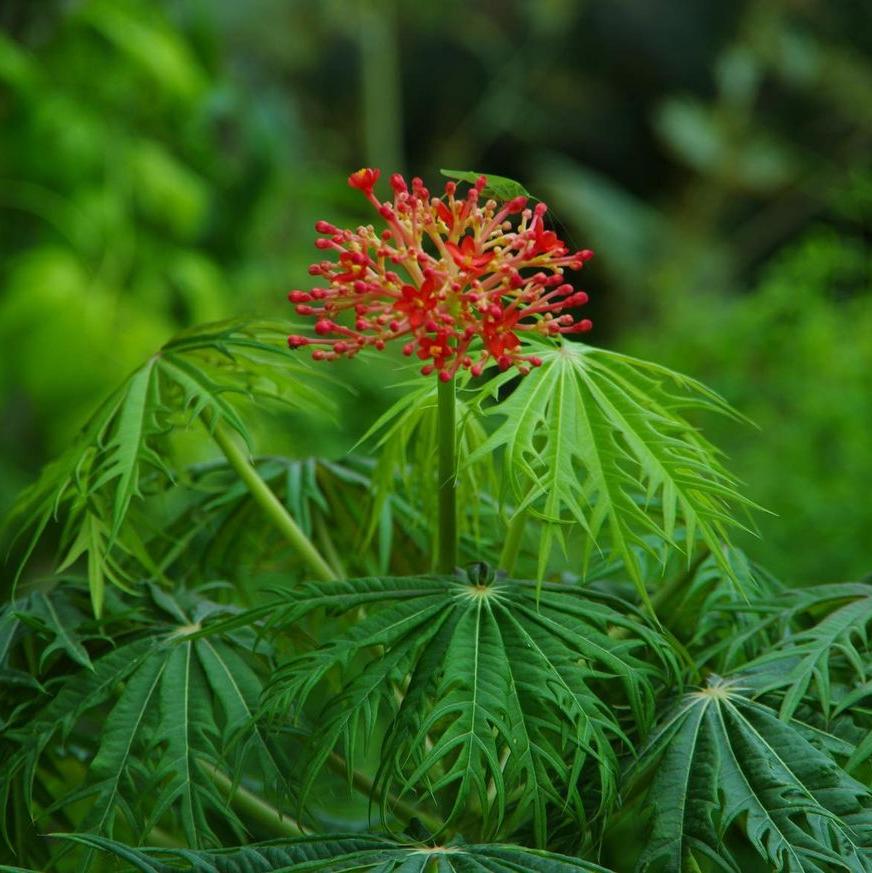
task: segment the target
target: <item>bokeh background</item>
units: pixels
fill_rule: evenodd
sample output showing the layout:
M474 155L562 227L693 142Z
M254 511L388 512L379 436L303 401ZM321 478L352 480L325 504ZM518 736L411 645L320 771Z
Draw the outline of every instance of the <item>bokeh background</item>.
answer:
M867 0L466 0L1 0L0 5L0 512L70 438L109 389L180 327L245 312L290 319L286 290L306 282L315 218L356 221L366 214L344 179L363 164L418 174L436 186L440 167L489 171L517 179L551 206L556 225L574 245L598 251L585 276L596 326L591 341L662 362L708 382L757 423L757 430L728 422L703 422L756 499L776 514L760 518L762 540L747 544L752 554L787 582L836 581L872 570L872 6ZM343 452L385 400L383 375L357 372L358 398L343 415L341 439L314 434L299 452Z

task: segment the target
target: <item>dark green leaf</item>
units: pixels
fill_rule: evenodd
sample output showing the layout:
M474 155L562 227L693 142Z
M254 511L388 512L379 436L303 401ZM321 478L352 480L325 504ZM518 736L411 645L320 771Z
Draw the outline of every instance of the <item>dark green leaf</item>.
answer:
M509 845L469 845L459 842L444 846L433 847L364 834L317 836L288 840L280 840L211 852L195 852L178 850L134 849L115 842L91 835L58 834L63 838L112 853L145 873L169 873L180 868L198 873L285 873L311 871L326 873L348 873L365 870L369 873L515 873L570 873L575 870L590 873L608 873L605 868L576 858ZM173 864L164 863L162 859L173 860Z
M652 719L655 689L664 676L678 672L671 648L632 607L613 605L573 586L545 585L501 579L475 582L455 577L363 578L358 580L303 586L289 607L284 601L254 612L254 616L272 612L276 627L287 627L314 609L323 608L334 614L366 606L366 617L314 652L299 656L278 670L266 693L267 709L276 717L303 711L310 697L338 669L345 674L339 691L317 705L312 719L318 726L302 791L305 797L334 746L340 742L350 766L365 756L365 738L372 737L382 715L389 718L378 779L384 798L392 791L434 794L446 821L456 820L472 803L481 807L483 833L507 833L531 820L539 843L545 842L547 830L563 815L586 825L589 817L606 811L617 799L617 750L624 742L625 727L615 708L630 708L635 726L643 731ZM599 696L607 690L618 696L607 703ZM608 632L622 627L623 640Z
M738 680L726 681L713 676L706 688L688 695L664 723L630 773L637 778L655 772L647 800L652 813L652 832L638 869L683 873L690 857L711 859L722 869L742 871L723 836L732 827L740 827L752 847L778 871L789 873L821 873L872 870L872 793L845 773L827 753L807 740L804 728L783 722L775 711L748 698Z

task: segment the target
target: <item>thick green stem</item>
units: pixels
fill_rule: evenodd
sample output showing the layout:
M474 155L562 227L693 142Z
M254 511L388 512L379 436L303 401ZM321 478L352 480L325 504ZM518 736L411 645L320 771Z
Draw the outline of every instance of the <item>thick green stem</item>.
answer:
M455 384L453 379L446 382L438 381L438 440L439 446L438 469L438 505L439 511L437 568L439 572L452 573L457 565L457 546L458 542L456 488L456 415Z
M268 831L282 837L291 837L300 836L303 832L298 823L293 819L285 815L260 797L239 785L234 786L233 782L219 770L203 760L198 760L198 766L206 772L216 786L226 795L231 806L250 821L255 822Z
M519 510L512 517L507 527L504 545L499 560L499 568L511 576L514 572L526 522L526 514L523 510Z
M294 548L316 577L324 581L333 581L339 578L315 546L298 526L285 507L259 475L251 462L224 426L218 421L205 421L210 433L231 466L244 482L255 500L265 512L268 518Z

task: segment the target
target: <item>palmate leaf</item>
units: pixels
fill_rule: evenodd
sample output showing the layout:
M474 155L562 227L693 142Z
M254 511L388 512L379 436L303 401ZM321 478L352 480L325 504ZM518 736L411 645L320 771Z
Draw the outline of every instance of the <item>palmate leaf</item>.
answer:
M634 608L605 596L581 593L577 587L495 579L472 572L469 578L432 576L364 579L304 585L289 607L285 598L248 616L271 615L275 629L287 628L312 610L323 608L331 615L365 607L367 615L319 649L297 657L278 669L265 694L265 709L274 716L302 715L311 697L316 701L311 721L317 725L301 793L305 799L336 744L341 744L350 766L365 761L367 739L375 736L382 716L388 718L376 781L383 799L392 793L435 797L444 821L450 824L477 808L483 835L510 833L531 822L537 844L544 845L549 828L566 819L587 825L593 815L607 811L617 799L617 754L626 743L625 730L645 730L652 718L655 693L665 676L679 672L671 648ZM325 699L313 693L339 670L341 686Z
M740 519L754 504L739 493L737 483L721 465L717 451L684 418L685 411L698 409L736 416L721 398L697 382L656 365L597 348L568 342L536 349L543 365L521 382L507 400L491 407L488 413L504 419L491 436L469 459L472 465L502 448L507 477L519 506L546 522L539 553L539 576L544 575L554 539L562 540L565 525L578 524L587 535L587 554L606 545L623 560L643 598L647 598L636 549L646 550L657 556L648 539L653 535L661 542L675 546L676 526L685 528L689 559L697 534L719 562L724 573L738 586L742 583L727 560L719 557L732 529L747 529ZM508 376L501 376L484 386L482 399L495 394Z
M253 844L244 847L205 852L158 849L135 849L119 843L90 835L68 834L56 836L111 853L143 873L171 873L180 869L200 873L302 873L309 870L324 873L351 873L356 870L371 873L545 873L610 873L604 867L576 858L512 845L468 845L458 841L446 846L434 847L367 834L335 834Z
M833 713L833 686L838 683L866 683L872 676L870 664L869 628L872 623L872 584L859 582L816 586L786 591L752 606L756 613L753 633L749 631L748 636L768 643L767 650L741 668L758 693L778 691L783 695L780 710L783 719L792 717L804 699L811 698L821 709L826 719Z
M286 325L235 321L208 325L179 334L137 370L102 405L67 452L47 467L36 483L23 492L7 518L6 531L13 543L29 532L22 567L51 520L64 515L65 566L86 555L95 614L101 612L106 581L123 586L126 576L113 555L113 549L131 554L151 569L134 532L124 528L131 501L140 496L143 475L151 469L171 478L173 474L157 447L159 439L175 427L186 427L200 414L213 427L221 423L248 439L237 401L246 398L267 398L309 408L324 407L323 395L312 388L308 378L291 378L309 372L305 363L288 353L285 341Z
M738 680L728 681L713 676L705 689L687 695L659 729L629 774L639 781L655 770L647 799L652 815L652 833L638 865L640 871L684 872L689 856L708 859L719 869L740 872L742 868L723 837L731 827L739 827L751 845L777 871L788 873L822 873L872 870L872 793L840 768L827 751L845 754L851 750L845 743L795 723L783 722L775 711L747 697Z
M67 674L49 683L50 697L42 706L22 713L7 729L5 737L14 750L6 757L0 783L0 797L16 779L24 787L27 804L34 815L53 811L35 808L32 787L47 755L56 753L58 738L90 756L84 783L60 796L55 806L65 808L79 800L88 807L81 828L112 835L120 811L134 833L140 837L171 813L191 845L200 846L217 842L208 819L213 810L241 831L209 771L218 770L231 780L244 765L270 786L288 769L270 741L251 723L262 688L253 657L253 635L239 633L193 639L203 620L221 608L197 597L174 597L152 588L153 599L164 616L144 626L135 638L91 662L93 668ZM233 741L242 726L250 727L245 745ZM93 719L100 719L100 730L94 731Z

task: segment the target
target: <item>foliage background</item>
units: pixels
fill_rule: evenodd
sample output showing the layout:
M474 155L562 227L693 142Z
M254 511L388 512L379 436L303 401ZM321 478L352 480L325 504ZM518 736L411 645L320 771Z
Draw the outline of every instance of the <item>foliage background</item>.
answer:
M586 273L596 327L591 341L686 371L715 387L759 425L758 432L707 420L708 435L723 447L752 497L771 509L751 554L791 584L852 578L870 570L872 455L868 450L872 408L872 6L859 0L754 0L714 3L680 0L416 2L357 0L5 0L0 6L0 510L72 436L107 391L181 326L246 312L290 318L285 291L306 283L314 220L353 221L367 214L343 179L362 164L405 170L435 182L440 167L486 170L518 179L551 205L560 230L599 254ZM345 370L357 393L338 392L341 428L286 416L260 428L260 449L341 457L393 397L382 388L388 375Z

